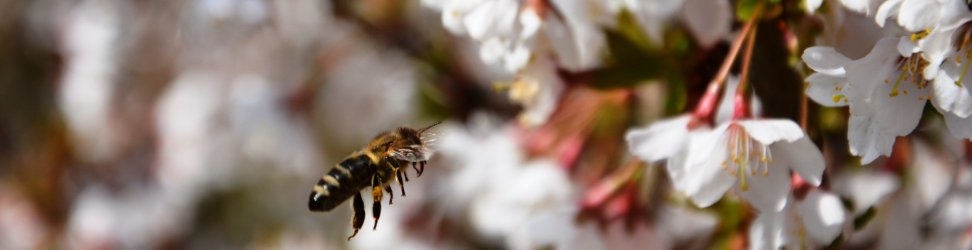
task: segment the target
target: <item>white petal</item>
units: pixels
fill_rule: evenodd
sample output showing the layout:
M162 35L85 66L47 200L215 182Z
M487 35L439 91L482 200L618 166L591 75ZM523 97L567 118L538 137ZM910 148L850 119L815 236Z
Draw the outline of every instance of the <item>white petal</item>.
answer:
M778 141L793 142L805 136L801 128L793 121L785 119L760 119L756 120L747 120L737 121L736 123L744 128L750 137L765 145L770 145Z
M877 108L873 114L875 118L873 126L877 126L889 134L897 136L902 136L910 134L917 126L923 112L926 101L925 99L929 96L931 89L926 87L920 89L913 83L909 80L902 80L898 87L896 96L893 87L890 87L896 83L892 82L887 85L878 87L874 89L872 100Z
M521 13L519 16L519 20L521 27L521 31L520 36L522 40L525 37L531 37L535 35L539 29L541 25L542 21L540 17L536 11L529 10L521 11Z
M508 72L517 72L525 67L529 62L532 54L529 48L522 44L517 44L515 48L514 47L512 51L508 51L508 53L503 55L504 64L505 68Z
M706 207L710 206L721 198L730 187L735 183L736 179L727 172L722 169L722 164L727 160L728 154L724 146L728 141L728 135L726 132L726 124L712 131L702 133L698 136L693 138L689 143L688 162L686 165L686 170L687 174L680 180L671 180L674 181L682 181L685 189L684 191L698 207Z
M507 35L512 31L516 21L518 5L515 1L503 0L497 1L486 1L477 6L464 16L463 22L469 34L473 39L480 40L490 36Z
M754 117L762 117L763 115L763 103L761 99L755 92L756 91L751 91L750 96L751 94L750 107L750 114Z
M961 118L957 116L950 112L944 112L943 115L946 122L946 126L951 133L953 135L960 138L968 139L972 139L972 116L965 118Z
M916 192L918 205L923 209L929 209L943 196L952 184L953 173L952 169L957 163L954 159L944 154L938 154L929 147L924 141L914 140L913 147L914 160L912 169L914 185L913 191Z
M854 215L860 215L868 209L874 206L900 187L899 181L894 175L885 172L877 171L859 170L861 171L847 172L843 173L835 177L833 183L833 190L843 196L850 198L854 205L853 209Z
M757 209L762 212L777 212L783 210L787 202L788 195L791 189L790 173L787 168L779 164L770 164L768 176L764 176L759 171L754 175L749 175L752 173L742 173L746 175L745 180L749 185L748 189L744 191L739 188L736 188L738 194L743 197L748 201Z
M872 123L873 117L858 115L852 115L849 120L848 139L850 146L850 150L853 155L862 157L861 164L867 164L871 162L881 155L890 156L895 139L895 136L883 132L876 128Z
M803 201L796 202L796 207L802 217L804 226L808 233L817 243L828 244L834 240L839 234L843 224L846 219L844 210L840 199L835 195L825 192L815 190L811 190L807 195Z
M694 240L705 235L710 235L717 228L719 221L715 214L680 205L672 204L666 204L659 206L656 219L654 226L658 228L665 228L665 235L669 237L676 242L682 242L690 240Z
M737 77L730 75L726 81L724 89L728 91L723 91L718 104L715 116L715 123L720 124L730 121L733 115L735 106L734 99L735 91L739 83Z
M949 56L955 52L955 50L952 46L952 38L956 31L955 27L950 29L940 27L935 29L934 29L923 39L917 42L922 52L923 57L928 63L924 70L923 74L927 80L931 80L935 79L941 70L941 65L945 60Z
M687 172L688 166L688 161L687 159L688 155L687 150L682 150L669 158L666 162L666 169L673 186L677 190L684 193L688 189L686 180L684 181L689 173Z
M823 0L805 0L805 2L807 14L811 14L815 12L822 4Z
M957 28L972 19L972 11L968 11L968 3L963 1L947 0L938 4L942 5L938 23L939 26L934 29L950 29Z
M453 4L446 4L443 8L441 18L443 25L447 30L453 34L457 35L461 35L466 33L465 27L462 21L462 13L452 8L455 8Z
M901 36L897 45L897 49L899 54L904 57L910 56L914 53L920 51L915 51L918 47L917 43L911 40L912 39L908 36Z
M646 161L658 161L670 157L676 153L683 150L683 146L687 139L688 130L687 126L691 118L690 115L683 115L675 118L658 121L646 128L634 129L629 130L625 137L629 149L633 155L637 156Z
M773 250L780 249L784 244L784 238L783 238L786 220L784 212L761 212L753 222L749 230L749 241L750 245L749 249L754 250Z
M847 9L863 14L870 14L876 6L875 1L871 0L839 0Z
M520 114L520 121L529 126L536 126L544 123L554 111L557 107L557 103L563 91L564 84L556 72L556 67L550 58L540 58L522 70L520 76L523 80L537 85L538 91L532 99L524 100L524 109Z
M494 37L490 39L483 41L480 45L479 49L479 53L480 59L484 62L488 64L492 64L500 62L504 57L506 52L507 52L506 48L507 44L500 39Z
M841 107L849 105L843 93L842 89L846 84L846 78L832 76L820 73L814 73L805 80L810 84L806 89L806 93L810 99L823 106L832 107Z
M600 65L602 52L606 46L606 40L602 28L592 15L589 2L585 1L565 0L553 0L552 3L562 11L565 19L551 18L545 21L544 32L547 40L556 53L560 66L571 71L580 71L587 70Z
M778 162L782 165L786 166L793 170L812 185L817 186L820 184L825 166L824 158L820 150L808 138L804 137L794 142L779 142L769 146L773 156L773 160Z
M930 0L902 0L899 14L897 18L900 25L910 31L918 32L927 28L931 28L937 24L941 7L938 1Z
M939 108L944 111L953 113L959 117L969 117L972 113L972 83L972 71L967 72L960 84L956 83L960 76L962 70L962 66L955 63L951 60L943 64L942 71L932 83L933 93L933 103Z
M867 55L862 58L849 63L845 67L849 84L847 93L851 95L860 95L860 98L852 98L851 103L852 113L855 101L864 101L871 92L873 88L883 85L883 81L891 74L900 56L896 48L899 41L897 37L887 37L878 41Z
M884 231L878 245L878 249L918 249L918 245L921 241L921 233L919 230L919 212L914 209L911 205L909 199L900 196L896 196L887 213L885 223L883 226Z
M851 61L851 60L831 47L819 46L806 48L802 56L803 61L812 69L817 72L835 76L841 76L846 73L844 66Z
M514 230L509 235L506 239L507 246L513 249L535 249L554 245L561 241L579 237L583 237L576 224L572 223L572 219L578 211L577 207L559 207L555 209L548 209L540 211L530 217Z
M710 47L727 36L730 30L732 21L732 12L728 1L694 0L685 0L685 4L683 7L683 17L689 29L702 47Z
M896 16L898 14L900 5L902 0L888 0L880 5L875 15L875 21L880 27L884 27L885 22L888 18Z

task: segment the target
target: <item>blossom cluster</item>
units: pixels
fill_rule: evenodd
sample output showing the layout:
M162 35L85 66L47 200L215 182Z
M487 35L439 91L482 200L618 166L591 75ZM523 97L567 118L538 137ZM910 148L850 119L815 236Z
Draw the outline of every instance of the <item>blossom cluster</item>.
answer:
M863 165L872 162L879 156L891 156L895 137L908 135L916 128L928 101L944 118L945 124L954 137L972 139L972 90L969 86L968 70L972 56L970 35L972 31L966 23L972 24L972 12L964 1L840 1L848 9L872 17L876 24L883 27L881 37L863 58L851 59L837 51L831 46L817 46L805 49L802 57L805 63L816 72L805 79L809 84L806 94L820 105L834 107L848 106L852 115L849 120L848 136L851 154L861 156Z
M0 249L241 249L972 249L972 49L972 4L967 0L416 0L394 1L242 0L154 1L5 1L0 28L0 168ZM351 199L324 213L306 210L307 194L327 172L385 130L439 124L428 133L432 153L421 176L406 168L403 188L386 189L388 206L381 199L381 220L367 218L362 232L350 240Z
M926 144L896 138L912 135L922 120L928 101L944 119L946 141L966 141L949 147L968 148L972 133L972 71L972 7L960 0L848 0L834 1L812 0L795 2L785 1L555 1L479 0L429 4L441 10L442 23L454 36L471 38L479 47L479 57L488 64L499 64L517 77L509 92L511 99L525 106L522 115L545 109L523 125L552 124L565 104L544 91L553 91L559 96L578 80L561 72L545 85L514 87L523 79L537 74L534 65L570 72L601 69L605 64L570 61L606 50L592 25L612 29L624 29L623 19L632 18L652 45L664 47L670 42L665 33L667 23L676 23L690 31L695 45L704 50L734 37L725 61L691 112L655 121L648 126L629 129L624 137L630 154L649 164L663 163L674 190L686 196L696 207L710 207L729 196L743 198L758 214L748 229L748 245L751 249L802 248L831 246L845 242L860 244L857 222L867 210L890 193L901 188L897 177L890 177L887 170L861 171L844 170L837 158L827 157L807 134L807 130L820 131L789 119L765 117L752 79L763 72L750 66L759 22L775 21L784 26L781 36L789 40L792 55L802 50L801 63L789 66L795 69L809 68L803 95L823 108L848 107L846 131L847 151L868 169L880 156L893 157L897 144L910 144L914 155L930 155ZM801 9L803 16L824 22L823 34L801 33L785 18L767 12L787 12L793 8ZM858 177L852 176L881 174L885 188L861 194ZM908 163L890 159L879 162L885 166L916 165L914 172L925 172L924 161ZM937 184L917 183L915 188L939 190L931 199L939 203L945 188ZM737 77L730 75L741 47L746 46ZM966 160L948 161L946 169L959 169L968 164ZM593 186L594 200L602 200L604 186ZM899 240L915 237L883 237L881 247ZM732 35L730 29L734 20L740 20L739 30ZM866 30L860 34L850 34L848 26ZM935 210L923 204L918 214ZM529 99L546 96L542 103ZM889 231L912 227L899 225ZM808 117L805 106L800 116ZM588 6L579 12L577 5Z

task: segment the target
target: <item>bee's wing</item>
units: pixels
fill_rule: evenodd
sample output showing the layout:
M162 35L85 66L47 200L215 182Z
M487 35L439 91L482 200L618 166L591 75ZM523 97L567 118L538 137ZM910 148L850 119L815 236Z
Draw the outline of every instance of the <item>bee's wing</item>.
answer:
M407 147L400 148L395 150L396 157L403 160L414 162L428 161L434 153L438 133L440 130L441 126L435 126L441 123L439 122L427 127L420 129L420 133L419 137L422 143L418 145L410 145Z

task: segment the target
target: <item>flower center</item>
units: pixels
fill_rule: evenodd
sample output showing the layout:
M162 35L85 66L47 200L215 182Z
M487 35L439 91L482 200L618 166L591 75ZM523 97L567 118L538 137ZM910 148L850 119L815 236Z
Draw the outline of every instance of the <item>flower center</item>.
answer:
M913 53L911 56L899 58L897 67L900 73L891 88L890 97L896 97L902 94L906 95L910 94L907 89L902 89L901 84L903 82L910 82L915 85L918 89L922 89L928 86L928 81L923 78L923 70L929 63L921 57L920 53ZM919 96L919 99L928 100L926 99L931 97ZM890 84L890 79L885 79L884 84Z
M528 106L533 104L540 89L539 83L518 76L513 82L497 82L493 84L493 90L497 92L507 92L508 98L517 103Z
M768 168L770 163L772 163L772 154L767 146L751 138L743 127L734 123L729 126L728 131L729 135L728 146L729 159L722 163L724 170L728 171L730 175L737 176L740 181L740 188L744 191L748 190L748 184L746 180L746 173L748 172L750 176L755 176L757 171L761 171L763 176L768 176Z

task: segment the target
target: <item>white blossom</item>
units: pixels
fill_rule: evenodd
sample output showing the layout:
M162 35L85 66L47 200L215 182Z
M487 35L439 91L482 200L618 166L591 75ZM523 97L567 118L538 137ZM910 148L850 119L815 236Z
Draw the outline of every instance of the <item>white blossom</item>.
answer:
M782 211L776 212L761 212L754 221L749 231L750 249L779 249L784 246L788 249L814 249L827 246L839 235L846 220L846 213L843 208L840 199L835 195L821 190L811 190L802 200L790 199L795 201L788 203Z
M896 38L891 37L880 40L865 57L853 61L829 48L823 47L816 47L808 49L803 56L808 65L817 72L806 79L811 85L807 90L807 94L818 103L828 106L849 106L851 115L849 123L848 135L851 153L862 157L862 163L869 163L881 155L889 156L896 136L903 136L911 133L917 125L926 102L932 97L928 81L922 76L922 66L924 62L920 55L912 52L916 50L913 43L905 37Z
M667 23L676 18L685 23L687 27L698 43L704 47L709 47L727 37L730 31L732 18L732 10L729 2L725 1L697 0L621 0L622 6L630 11L644 32L656 43L661 43L663 39L663 33Z
M775 119L754 119L728 122L689 140L687 157L681 170L685 175L678 179L673 179L673 183L683 183L680 190L690 196L695 204L701 207L707 207L719 200L731 187L735 186L736 192L762 211L778 211L784 208L791 185L790 178L790 170L794 171L813 185L819 185L824 167L823 157L819 150L805 135L798 125L789 120Z

